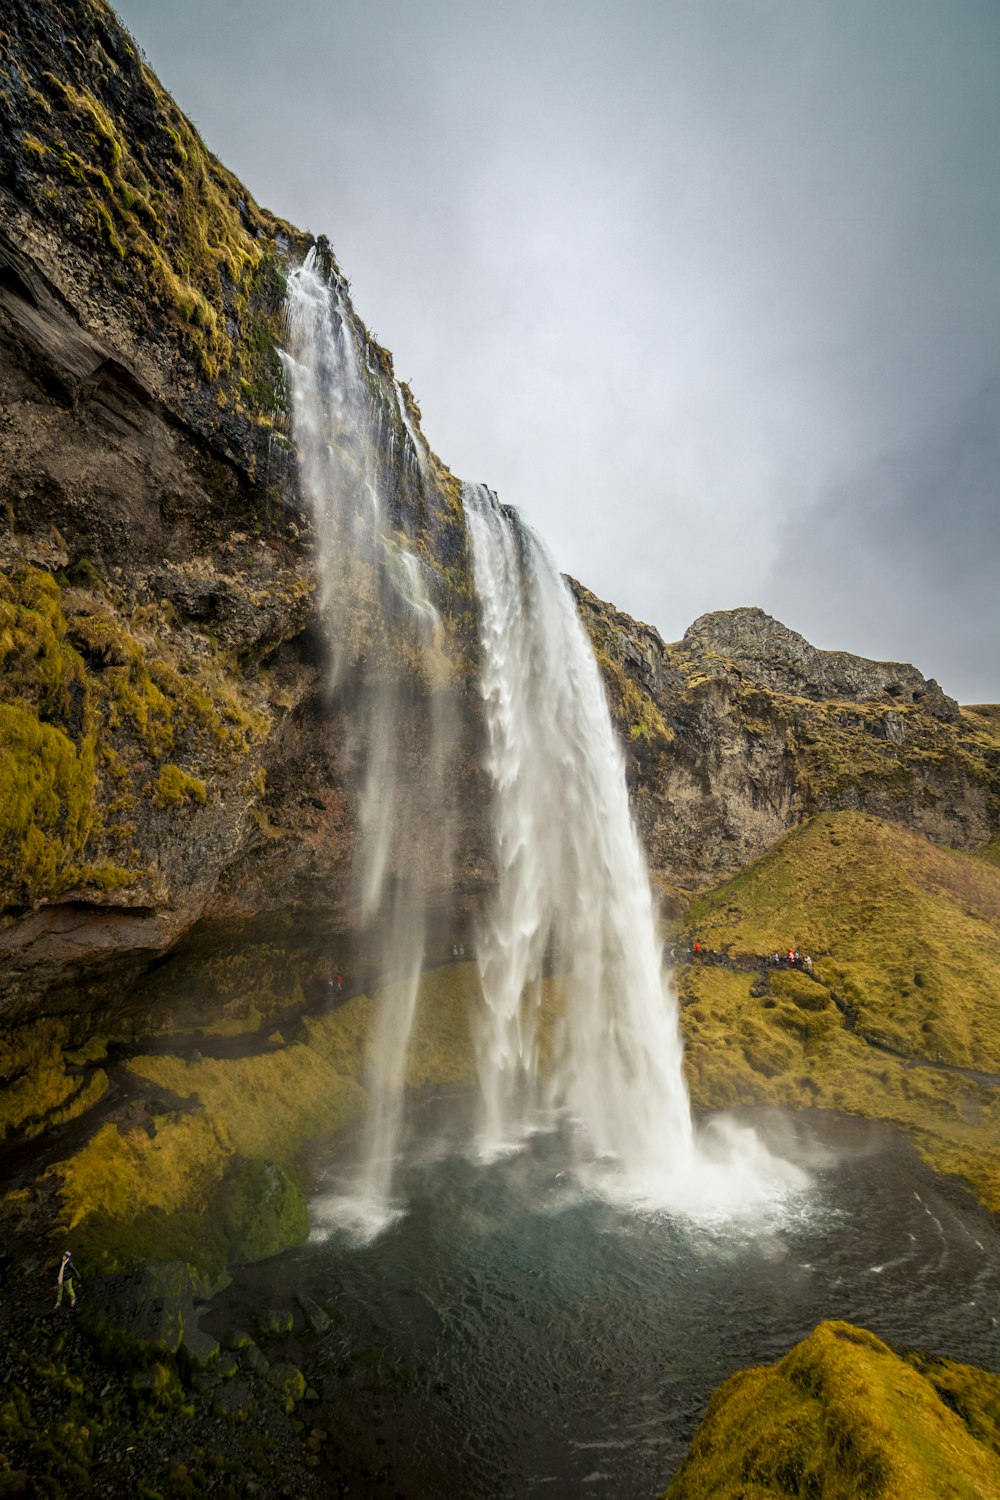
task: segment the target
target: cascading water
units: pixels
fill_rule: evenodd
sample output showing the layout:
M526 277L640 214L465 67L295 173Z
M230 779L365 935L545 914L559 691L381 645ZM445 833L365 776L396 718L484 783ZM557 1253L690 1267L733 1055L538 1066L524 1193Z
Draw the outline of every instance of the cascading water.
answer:
M312 508L317 537L320 612L329 645L328 687L332 702L343 696L341 723L345 754L360 769L359 830L355 876L361 926L374 933L383 988L369 1049L368 1082L371 1104L356 1180L332 1213L364 1233L378 1228L392 1213L392 1184L399 1139L406 1055L424 956L426 871L420 867L422 805L443 805L444 748L448 735L441 694L433 691L436 664L440 658L440 620L427 592L420 561L393 532L389 516L397 441L416 451L408 458L422 484L421 456L399 388L371 363L337 276L325 277L316 248L288 279L285 365L302 486ZM407 774L405 755L414 744L421 746L422 794L418 808ZM414 681L422 679L426 691L414 691Z
M480 1150L488 1158L507 1151L555 1111L567 1111L579 1129L582 1173L589 1182L629 1201L684 1208L720 1207L772 1195L776 1184L803 1180L794 1170L772 1159L749 1132L729 1131L727 1139L697 1141L681 1067L682 1055L676 1004L665 974L648 874L629 808L623 758L612 727L599 670L569 590L539 539L485 487L466 485L463 492L480 612L480 636L498 877L493 906L478 938L478 959L485 1003L474 1027L485 1114ZM540 1005L546 973L558 994L545 1068L541 1068Z
M477 953L484 1003L471 1019L483 1099L480 1153L486 1160L506 1153L539 1127L567 1115L577 1125L578 1172L589 1185L632 1202L715 1211L768 1196L798 1174L769 1157L749 1131L696 1136L684 1086L676 1005L666 980L647 871L628 805L623 759L609 716L599 671L568 589L538 538L482 486L465 486L463 496L477 594L498 880L491 911L480 930ZM347 758L359 769L356 899L360 925L378 936L381 989L369 1046L368 1085L371 1100L357 1172L347 1188L326 1201L321 1217L369 1237L394 1216L393 1185L401 1138L407 1057L425 952L425 893L433 882L426 827L447 825L446 756L455 738L446 692L434 690L442 630L417 557L391 515L400 472L406 474L418 507L426 510L428 466L401 389L373 357L336 276L325 277L315 250L289 278L286 368L303 489L311 503L318 540L319 604L329 643L329 691ZM420 766L419 785L405 762Z

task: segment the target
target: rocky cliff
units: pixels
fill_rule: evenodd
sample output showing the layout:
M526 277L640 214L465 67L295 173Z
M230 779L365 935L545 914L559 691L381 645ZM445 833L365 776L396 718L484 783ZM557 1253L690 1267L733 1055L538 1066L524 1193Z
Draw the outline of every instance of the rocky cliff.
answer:
M3 31L0 209L0 483L3 487L0 750L0 892L6 1005L43 992L107 955L140 967L204 916L233 918L320 909L348 927L354 823L351 757L323 691L311 519L299 495L279 356L285 267L305 250L304 236L267 214L207 150L104 4L13 3ZM964 712L915 670L818 650L753 608L703 617L674 646L576 587L628 750L634 805L659 885L676 906L761 853L806 815L824 808L864 808L964 849L987 843L997 826L1000 740L990 715ZM482 801L475 763L474 619L457 482L429 451L423 486L398 463L391 519L429 564L437 603L448 623L461 734L455 760L471 806ZM467 815L454 870L442 869L439 909L470 902L489 876L489 857L475 811ZM389 388L393 364L351 311L372 378ZM387 649L372 621L355 620L354 631L372 635L358 662Z
M355 826L350 755L322 689L322 647L314 622L315 565L310 518L299 497L279 356L285 266L304 249L302 237L264 212L203 146L105 5L16 3L3 32L0 209L0 564L0 808L0 943L4 957L2 989L8 1008L109 957L140 966L207 912L220 916L321 905L342 920ZM390 519L427 558L449 630L460 701L464 699L462 617L469 614L457 483L430 453L418 495L404 465L397 472ZM373 381L391 387L392 361L354 318ZM401 432L386 428L381 441L401 447ZM371 629L367 654L383 648Z
M575 583L576 597L607 680L609 696L631 759L633 802L654 870L668 899L683 911L690 891L704 889L747 865L803 819L824 810L861 810L916 830L936 843L966 850L982 848L995 838L1000 816L1000 714L987 708L963 709L909 664L871 662L842 652L821 651L756 607L703 615L678 643L665 644L654 629L635 623Z

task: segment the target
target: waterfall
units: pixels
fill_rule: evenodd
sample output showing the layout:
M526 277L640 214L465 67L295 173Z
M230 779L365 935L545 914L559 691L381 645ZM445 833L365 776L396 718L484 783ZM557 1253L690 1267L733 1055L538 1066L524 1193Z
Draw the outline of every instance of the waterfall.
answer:
M801 1177L770 1157L749 1130L695 1131L684 1083L677 1005L664 965L648 874L628 803L623 755L613 729L597 664L566 584L539 539L484 487L466 485L462 492L479 614L481 673L497 880L476 944L483 1001L470 1019L482 1092L478 1153L487 1161L512 1150L531 1132L568 1119L575 1129L576 1171L585 1186L633 1204L714 1212L768 1198ZM380 984L366 1067L370 1104L359 1155L346 1185L325 1200L320 1217L368 1239L395 1216L394 1181L404 1135L403 1102L407 1060L425 955L427 892L449 866L448 758L457 737L442 665L442 627L418 553L406 538L413 519L398 496L402 484L433 551L435 518L427 450L411 421L404 394L369 344L336 275L325 277L315 251L289 277L285 366L303 493L311 505L317 540L318 605L328 644L328 694L338 733L337 754L353 774L358 830L354 877L355 923L377 953Z
M286 346L283 354L302 489L310 505L317 539L318 605L328 647L327 687L331 704L338 709L338 751L353 769L358 787L358 832L354 879L359 926L374 950L382 986L368 1054L367 1083L371 1105L353 1181L331 1213L364 1234L378 1229L393 1214L393 1174L399 1150L406 1057L425 950L425 897L433 855L427 847L427 805L441 808L448 727L441 694L433 689L442 628L418 556L405 544L391 520L398 446L411 450L410 467L419 470L421 456L399 388L375 363L337 276L325 277L315 248L288 278ZM416 796L406 760L420 747L423 780Z
M488 732L487 768L492 781L497 887L476 944L484 1001L474 1029L483 1100L481 1152L487 1159L507 1151L556 1112L567 1114L577 1127L579 1173L590 1185L634 1203L687 1208L769 1196L790 1174L744 1131L697 1141L684 1082L677 1006L664 966L647 870L628 802L623 756L612 726L599 669L568 587L538 537L484 486L465 485L463 495L480 610L481 682ZM558 1011L542 1068L539 1030L545 975Z

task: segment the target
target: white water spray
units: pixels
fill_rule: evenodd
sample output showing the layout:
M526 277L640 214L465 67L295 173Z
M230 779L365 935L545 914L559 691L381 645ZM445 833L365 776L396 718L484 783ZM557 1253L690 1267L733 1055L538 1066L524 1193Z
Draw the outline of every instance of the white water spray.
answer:
M567 586L538 538L483 486L465 486L463 497L479 599L483 694L488 732L487 766L493 783L498 890L477 946L485 1003L474 1033L485 1109L481 1153L488 1158L511 1149L556 1110L567 1111L579 1128L582 1176L611 1195L646 1205L691 1209L773 1196L776 1181L789 1182L791 1170L773 1160L746 1131L702 1147L695 1138L684 1080L676 1001L664 971L648 874L628 804L624 760L613 729L596 661ZM539 1006L545 973L559 992L559 1017L546 1066L540 1067Z

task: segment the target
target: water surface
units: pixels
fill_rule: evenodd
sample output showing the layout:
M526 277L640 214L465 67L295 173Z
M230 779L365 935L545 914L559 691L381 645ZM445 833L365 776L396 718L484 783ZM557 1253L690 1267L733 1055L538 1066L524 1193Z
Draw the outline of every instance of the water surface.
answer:
M962 1192L932 1175L905 1141L887 1127L824 1115L756 1117L771 1143L807 1167L812 1187L753 1217L712 1223L624 1211L581 1195L568 1172L568 1141L559 1133L536 1136L521 1154L486 1164L441 1149L441 1111L430 1110L400 1178L409 1209L372 1243L361 1247L336 1233L244 1273L226 1296L227 1316L247 1322L259 1306L293 1305L294 1293L304 1290L332 1312L335 1326L323 1337L299 1333L283 1352L299 1361L323 1398L315 1422L332 1436L323 1456L330 1493L398 1494L406 1497L603 1496L623 1500L657 1494L675 1472L714 1388L732 1371L779 1357L824 1318L848 1318L895 1344L997 1368L1000 1361L1000 1235L993 1221Z

